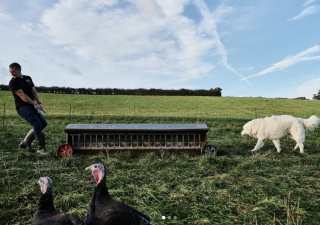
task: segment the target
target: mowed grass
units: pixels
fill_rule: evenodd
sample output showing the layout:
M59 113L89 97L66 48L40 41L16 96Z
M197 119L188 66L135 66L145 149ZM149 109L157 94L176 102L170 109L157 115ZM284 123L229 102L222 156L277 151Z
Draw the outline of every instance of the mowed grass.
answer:
M244 124L249 120L245 113L240 117L245 108L260 103L261 111L271 112L267 105L272 105L280 111L292 107L292 112L302 104L307 108L305 117L309 117L318 106L319 101L306 101L271 99L220 98L189 97L121 96L78 96L40 94L42 100L46 106L48 126L45 131L47 138L47 147L50 151L47 156L26 153L16 147L30 128L18 115L6 112L4 122L0 131L0 218L1 224L30 224L40 192L39 185L36 183L40 176L49 176L53 181L53 193L56 208L62 212L75 214L84 219L95 184L94 180L90 172L83 170L88 166L97 162L103 162L107 168L107 185L113 198L126 203L148 215L155 224L319 224L320 192L320 128L306 134L305 155L293 150L295 142L287 137L281 138L282 151L279 155L270 140L257 154L253 155L248 151L254 147L256 140L249 137L242 137L240 133ZM108 155L102 154L75 155L71 157L60 157L56 155L57 148L65 142L64 129L70 120L74 123L206 123L209 129L208 136L208 143L213 144L218 151L218 156L214 157L184 153L163 155L153 152L139 155L127 152ZM157 115L148 116L116 113L100 114L85 111L88 104L95 105L106 100L110 101L114 98L118 99L111 104L117 104L121 107L144 105L149 106L150 111L160 110L159 104L166 105L168 111L177 112L171 116ZM181 99L185 99L185 104L198 106L202 98L207 99L206 110L213 111L230 107L238 109L239 118L230 118L196 115L180 114L176 107ZM53 111L53 105L60 106L69 102L82 109L81 113L70 115ZM8 95L5 102L8 110L12 101L12 96ZM166 216L165 221L161 216ZM108 103L104 103L108 109Z

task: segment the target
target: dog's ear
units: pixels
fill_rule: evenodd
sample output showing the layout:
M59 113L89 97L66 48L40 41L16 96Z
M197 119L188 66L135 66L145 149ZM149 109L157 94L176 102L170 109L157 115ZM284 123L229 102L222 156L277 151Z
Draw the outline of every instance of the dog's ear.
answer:
M254 136L256 136L258 132L259 128L259 122L261 121L255 120L254 120L249 123L251 123L250 126L251 134Z
M246 124L245 124L243 128L246 132L245 133L251 136L256 136L256 135L258 131L258 126L257 122L259 121L253 120L251 121L250 121Z
M241 133L242 136L248 134L247 122L243 127L243 129Z
M247 135L251 136L251 121L247 122L243 127L243 131L241 133L242 137L243 135Z

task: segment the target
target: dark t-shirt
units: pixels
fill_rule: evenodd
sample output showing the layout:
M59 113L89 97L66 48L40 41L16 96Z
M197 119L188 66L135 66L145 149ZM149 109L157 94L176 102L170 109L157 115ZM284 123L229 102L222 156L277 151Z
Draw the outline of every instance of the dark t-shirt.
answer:
M12 78L9 83L9 86L11 90L15 100L16 109L21 108L19 107L31 105L31 106L33 105L26 102L25 102L17 95L14 92L20 89L22 89L24 93L28 96L33 100L35 99L32 91L32 87L34 87L34 84L30 76L22 75L22 78Z

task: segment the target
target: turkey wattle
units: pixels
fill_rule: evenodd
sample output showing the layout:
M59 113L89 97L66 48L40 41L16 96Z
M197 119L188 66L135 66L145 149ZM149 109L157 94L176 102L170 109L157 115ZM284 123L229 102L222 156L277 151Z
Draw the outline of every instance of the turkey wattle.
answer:
M152 225L149 217L127 205L121 202L114 200L110 195L107 189L106 184L106 169L104 165L100 163L96 163L86 168L86 170L91 170L96 183L96 185L89 207L86 217L84 221L86 225L144 225Z
M80 220L76 215L60 213L55 209L52 196L52 182L50 178L48 177L40 177L38 184L40 185L40 189L42 193L40 198L37 203L37 206L36 211L32 220L32 225L84 225L83 221Z

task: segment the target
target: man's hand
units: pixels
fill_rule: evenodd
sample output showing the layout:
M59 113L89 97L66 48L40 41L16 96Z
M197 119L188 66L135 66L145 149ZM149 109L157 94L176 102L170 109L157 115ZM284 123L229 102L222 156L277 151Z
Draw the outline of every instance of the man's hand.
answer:
M37 109L42 110L42 106L36 103L35 105L34 103L34 107Z
M42 104L41 103L37 105L41 108L38 109L43 110Z

